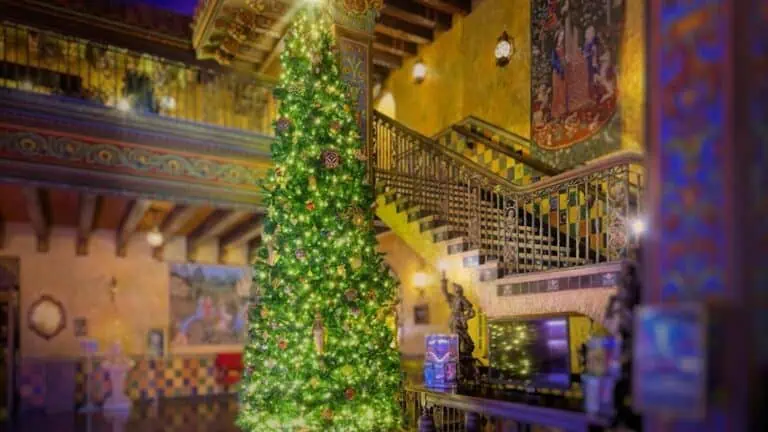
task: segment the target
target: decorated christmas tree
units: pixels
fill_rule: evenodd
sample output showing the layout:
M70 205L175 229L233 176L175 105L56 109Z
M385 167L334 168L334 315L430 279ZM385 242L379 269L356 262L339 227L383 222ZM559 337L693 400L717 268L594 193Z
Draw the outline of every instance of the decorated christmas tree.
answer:
M350 101L347 85L342 81L329 17L319 9L300 11L285 38L280 84L274 93L281 101L272 153L274 167L265 181L267 211L262 248L254 268L254 278L259 294L250 311L248 341L244 351L245 370L241 390L241 405L238 424L244 431L308 431L389 431L398 429L400 417L397 395L400 383L399 357L390 318L394 312L395 282L387 273L376 245L372 223L374 198L371 186L366 183L366 157Z

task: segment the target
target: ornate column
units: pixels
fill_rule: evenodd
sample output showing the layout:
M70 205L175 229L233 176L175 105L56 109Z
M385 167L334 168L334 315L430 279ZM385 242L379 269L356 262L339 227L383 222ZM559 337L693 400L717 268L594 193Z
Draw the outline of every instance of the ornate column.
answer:
M768 72L768 6L761 0L709 0L687 1L652 0L648 2L649 20L649 178L651 222L646 261L649 265L643 296L645 304L672 304L691 303L705 306L708 314L708 394L705 417L693 421L665 420L658 414L645 415L645 431L698 430L765 430L765 413L757 406L764 394L765 371L768 358L768 319L765 315L768 293L768 171L768 108L768 84L765 77Z
M357 120L364 143L364 149L368 165L369 181L373 186L373 146L371 122L372 112L372 48L375 20L383 4L383 0L329 0L335 24L334 31L337 41L343 79L349 84Z

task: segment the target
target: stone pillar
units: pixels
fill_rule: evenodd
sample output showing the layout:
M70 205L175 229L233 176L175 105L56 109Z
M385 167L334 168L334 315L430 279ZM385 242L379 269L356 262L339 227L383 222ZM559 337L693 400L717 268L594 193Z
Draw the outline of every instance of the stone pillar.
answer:
M659 416L645 415L645 431L765 430L765 409L757 409L763 397L768 346L766 309L768 293L768 128L767 53L768 6L762 0L723 0L689 1L649 0L648 5L648 81L650 226L646 261L649 265L642 301L649 304L690 302L707 305L712 323L709 341L713 348L708 357L710 385L706 419L696 422L666 421Z
M373 169L372 117L372 88L373 52L372 48L375 20L383 4L382 0L361 0L354 2L339 0L329 0L334 22L334 32L336 37L340 59L342 77L350 87L350 95L354 104L352 108L355 113L356 118L364 144L363 148L368 161L369 182L373 185Z

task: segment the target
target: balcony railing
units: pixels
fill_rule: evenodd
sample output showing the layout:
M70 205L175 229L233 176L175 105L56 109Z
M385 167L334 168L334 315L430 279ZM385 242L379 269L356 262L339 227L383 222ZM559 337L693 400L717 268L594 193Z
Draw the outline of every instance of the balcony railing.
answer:
M518 186L484 167L377 112L374 118L376 184L404 201L402 207L411 209L413 220L422 220L422 231L440 229L435 234L435 241L463 240L462 250L480 250L481 264L496 262L501 275L531 272L621 260L638 240L631 227L642 214L644 175L641 156L635 155L622 155L583 166L526 186Z
M253 75L228 71L215 70L168 60L144 53L124 49L4 21L0 23L0 87L75 98L121 110L194 122L271 134L271 124L275 107L272 97L271 84Z
M478 432L490 430L502 430L529 431L536 427L565 432L586 432L592 430L601 430L604 425L600 420L589 417L581 411L582 400L578 399L552 398L547 400L520 395L520 401L516 402L443 392L416 386L406 386L403 392L401 401L405 431L466 432Z

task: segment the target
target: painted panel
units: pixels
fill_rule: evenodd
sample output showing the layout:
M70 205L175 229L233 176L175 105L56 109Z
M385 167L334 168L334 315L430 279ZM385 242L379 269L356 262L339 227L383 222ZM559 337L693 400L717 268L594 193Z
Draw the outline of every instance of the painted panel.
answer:
M585 160L580 155L588 149L598 147L601 154L620 147L621 133L618 118L618 65L624 17L624 2L611 0L598 1L546 0L533 0L531 14L531 120L532 140L544 150L557 150L577 146L566 157L567 162L558 162L560 166L573 164Z
M243 344L245 340L247 321L247 312L252 285L250 271L245 268L192 264L170 264L170 300L171 340L174 348L193 347L203 345L228 345Z
M352 108L355 113L355 118L360 129L361 137L367 140L368 108L368 103L367 78L369 74L368 67L368 56L369 54L367 45L347 38L342 37L338 39L338 44L341 57L341 72L342 78L347 85L350 99L354 105Z

